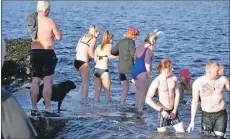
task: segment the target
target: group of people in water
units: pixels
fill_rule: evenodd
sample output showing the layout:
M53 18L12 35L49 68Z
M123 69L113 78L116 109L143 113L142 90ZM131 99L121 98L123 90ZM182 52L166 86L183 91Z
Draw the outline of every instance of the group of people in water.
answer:
M76 56L74 60L74 66L77 73L82 79L80 90L81 97L84 101L88 98L89 78L89 57L95 60L94 75L95 91L94 98L94 102L98 103L101 90L103 86L105 93L105 99L107 102L111 101L110 88L111 84L109 72L109 60L118 58L118 71L123 90L121 94L120 104L123 105L126 103L126 98L129 91L129 83L131 79L136 87L136 91L135 95L136 99L135 103L137 108L137 113L141 116L143 112L143 107L145 103L159 112L158 132L166 132L166 127L172 125L177 132L185 132L183 123L179 116L178 107L180 99L183 95L179 94L186 90L192 95L191 116L191 122L187 131L190 132L194 127L194 122L198 104L200 98L202 113L202 131L213 132L219 137L223 137L226 130L227 122L227 116L224 99L224 91L226 87L229 91L229 79L221 73L221 66L214 61L211 61L206 64L204 76L198 78L194 81L190 78L188 69L184 69L179 72L180 78L178 79L173 73L173 67L170 59L166 58L161 59L159 65L156 66L156 70L160 73L152 82L150 87L148 81L151 76L152 65L154 58L153 52L154 46L157 40L158 36L156 31L149 32L144 40L136 48L135 41L139 34L139 30L131 26L128 31L124 34L124 38L119 41L113 48L112 44L114 35L109 31L104 31L101 42L95 49L95 47L100 31L99 26L91 25L87 34L83 35L79 40L76 47ZM47 114L51 113L50 102L53 76L57 60L54 50L55 38L61 40L62 36L54 20L48 17L50 9L49 1L38 1L37 9L38 13L38 26L37 39L33 39L32 43L31 52L32 79L31 92L32 108L31 115L35 115L38 113L36 103L38 92L38 88L42 78L44 82L44 88L43 92L44 96ZM155 94L160 99L157 103L152 99Z

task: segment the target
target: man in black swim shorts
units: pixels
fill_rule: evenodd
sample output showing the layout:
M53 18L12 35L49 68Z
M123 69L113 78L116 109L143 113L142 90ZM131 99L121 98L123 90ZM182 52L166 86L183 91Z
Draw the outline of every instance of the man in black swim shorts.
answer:
M36 102L37 104L37 99L39 92L39 87L41 80L42 79L43 79L44 85L43 92L43 96L45 103L45 116L57 116L53 113L51 113L51 101L52 90L53 74L54 74L57 61L57 59L56 55L54 51L55 47L54 46L55 44L54 37L58 40L62 40L62 36L60 32L57 27L56 23L52 19L48 17L50 10L50 5L48 1L38 1L37 4L37 10L38 14L37 18L38 26L37 37L36 39L32 39L31 52L30 60L31 70L32 80L31 91L31 95L32 107L31 114L32 116L36 116L40 115L38 112Z
M213 134L214 133L216 137L220 138L224 138L226 130L227 124L228 119L225 104L224 97L224 93L225 87L228 91L230 89L229 85L229 79L224 76L220 75L219 76L218 70L219 72L219 66L215 61L211 61L206 64L206 71L205 75L202 76L195 80L192 87L193 92L191 93L193 94L191 110L191 121L187 131L190 132L195 128L194 122L197 109L199 97L201 98L201 106L202 112L201 125L202 133L209 133Z

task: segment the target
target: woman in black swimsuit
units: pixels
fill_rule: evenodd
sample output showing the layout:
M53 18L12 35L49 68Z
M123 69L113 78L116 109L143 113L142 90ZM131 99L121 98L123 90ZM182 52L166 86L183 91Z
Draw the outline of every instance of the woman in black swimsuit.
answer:
M96 104L99 100L101 90L102 86L103 85L105 93L106 93L105 96L106 102L107 102L111 101L110 90L110 78L109 74L108 65L109 59L117 58L117 56L115 56L111 55L112 43L113 34L111 32L107 31L103 34L103 35L101 43L96 49L95 52L94 59L96 63L94 70L94 75L95 85L96 91L94 97L94 101Z
M74 61L74 65L78 74L79 74L82 79L82 82L80 90L81 98L84 100L86 100L88 96L89 78L89 67L88 69L89 56L92 58L94 58L94 50L97 38L99 34L99 29L97 26L93 25L91 25L89 29L89 32L83 36L82 36L78 42L76 49L76 57Z

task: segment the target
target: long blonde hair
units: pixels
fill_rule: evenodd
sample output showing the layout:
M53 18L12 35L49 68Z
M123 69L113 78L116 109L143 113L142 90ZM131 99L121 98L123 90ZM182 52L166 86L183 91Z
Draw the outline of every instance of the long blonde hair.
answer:
M100 49L103 50L106 44L109 44L113 37L114 36L111 32L107 31L105 32L104 32L101 43L101 45Z
M100 32L100 30L97 26L93 25L92 24L89 28L88 34L94 36L95 36L96 33Z

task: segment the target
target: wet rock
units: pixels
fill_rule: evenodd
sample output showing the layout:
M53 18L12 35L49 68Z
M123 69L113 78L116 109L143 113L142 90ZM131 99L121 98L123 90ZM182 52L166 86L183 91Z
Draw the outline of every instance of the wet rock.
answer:
M23 82L30 81L30 77L29 62L30 57L31 39L24 39L18 38L20 39L15 39L5 40L6 46L6 53L5 60L4 64L2 68L2 84L4 85L8 85L15 81L18 82Z
M45 138L54 136L59 130L60 132L60 129L66 125L67 119L63 117L50 117L38 116L40 117L36 116L31 116L29 115L28 117L31 121L35 128L38 134L39 138Z

